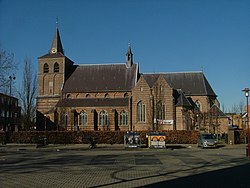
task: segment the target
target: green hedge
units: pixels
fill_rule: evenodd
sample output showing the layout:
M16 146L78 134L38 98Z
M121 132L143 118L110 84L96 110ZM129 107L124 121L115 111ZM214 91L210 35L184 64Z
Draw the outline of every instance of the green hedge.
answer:
M49 144L85 144L90 143L88 138L92 137L96 139L97 143L102 144L124 144L124 136L127 132L119 131L79 131L75 132L71 131L46 131L48 132L40 131L24 131L22 132L14 132L9 135L9 142L14 143L35 143L38 137L46 137ZM193 144L197 143L197 139L198 133L197 131L180 131L174 130L176 131L165 131L166 137L166 144ZM147 140L146 135L151 132L146 131L136 132L141 135L142 144L146 144ZM0 141L3 142L6 136L4 132L0 132Z

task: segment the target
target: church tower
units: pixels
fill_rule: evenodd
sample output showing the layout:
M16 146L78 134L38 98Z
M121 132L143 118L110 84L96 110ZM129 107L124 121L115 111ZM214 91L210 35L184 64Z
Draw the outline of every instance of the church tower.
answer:
M60 36L58 26L58 20L56 23L56 30L52 42L51 47L48 53L38 58L38 87L37 108L37 112L49 119L50 121L54 122L54 112L56 111L55 107L61 96L61 91L66 80L71 75L74 70L74 63L69 59L65 56Z

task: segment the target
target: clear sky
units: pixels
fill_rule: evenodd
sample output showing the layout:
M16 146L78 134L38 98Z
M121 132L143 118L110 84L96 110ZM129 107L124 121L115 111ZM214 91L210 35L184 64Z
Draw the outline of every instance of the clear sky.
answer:
M124 62L128 44L131 43L135 63L138 62L142 73L167 72L203 71L206 77L217 95L220 102L226 109L230 109L234 104L238 105L241 101L245 101L244 95L241 90L246 87L250 87L249 71L250 65L250 0L245 0L0 0L0 47L15 54L15 60L19 65L20 70L16 73L17 81L16 86L22 80L22 65L26 56L34 63L34 69L37 69L37 58L47 53L50 48L56 27L56 17L58 16L60 33L65 55L78 64L92 64Z

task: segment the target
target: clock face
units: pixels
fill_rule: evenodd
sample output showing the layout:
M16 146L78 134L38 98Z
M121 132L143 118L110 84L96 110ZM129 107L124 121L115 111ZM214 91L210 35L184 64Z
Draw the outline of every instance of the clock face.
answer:
M56 48L52 48L51 51L51 53L56 53L57 51L57 49Z

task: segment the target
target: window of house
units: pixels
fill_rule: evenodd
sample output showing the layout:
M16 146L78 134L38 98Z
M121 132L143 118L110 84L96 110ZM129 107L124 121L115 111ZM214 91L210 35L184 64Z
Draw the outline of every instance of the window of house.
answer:
M108 115L107 111L104 110L100 112L100 125L103 126L107 126L108 124Z
M161 101L157 103L157 119L162 120L166 119L165 118L165 103L164 105Z
M54 65L54 72L59 72L59 64L56 62Z
M120 116L120 125L128 125L128 112L126 111L121 111Z
M109 96L109 94L107 92L104 96L104 98L108 98Z
M80 113L80 120L79 124L82 125L86 125L88 121L88 117L87 112L83 111Z
M137 116L138 122L145 122L146 120L146 108L145 104L141 101L137 104Z
M43 73L48 73L49 71L49 67L47 63L45 63L43 69Z
M85 98L86 96L86 98L90 98L90 94L86 94Z

